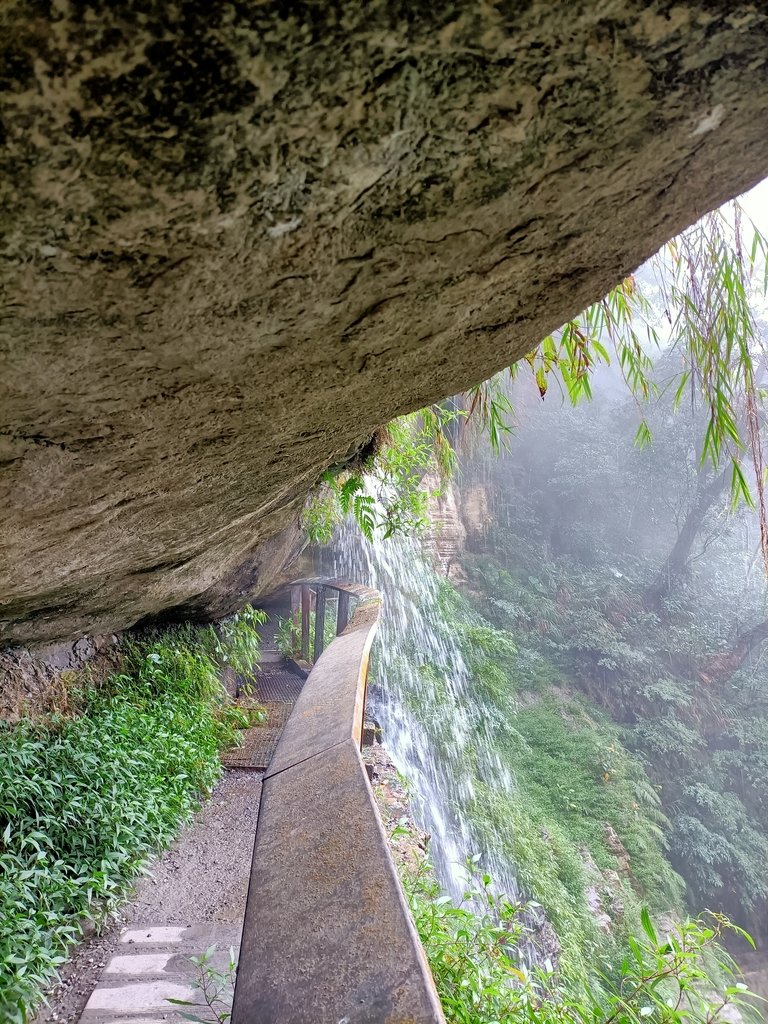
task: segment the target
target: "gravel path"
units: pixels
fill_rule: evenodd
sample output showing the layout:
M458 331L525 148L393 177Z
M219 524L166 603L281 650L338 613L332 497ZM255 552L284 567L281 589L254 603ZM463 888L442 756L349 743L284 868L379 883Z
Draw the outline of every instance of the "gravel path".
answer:
M150 865L151 874L137 881L134 895L122 908L118 917L97 936L93 936L76 947L70 961L62 970L62 980L48 995L49 1005L43 1007L32 1023L63 1022L70 1024L77 1020L107 961L114 952L121 929L127 926L162 923L186 926L207 922L239 925L244 914L262 776L252 771L228 770L216 787L211 798L172 846Z

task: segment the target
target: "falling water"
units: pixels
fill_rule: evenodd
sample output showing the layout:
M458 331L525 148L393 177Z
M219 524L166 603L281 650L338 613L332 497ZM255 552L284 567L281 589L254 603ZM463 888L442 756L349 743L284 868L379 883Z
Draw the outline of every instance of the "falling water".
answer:
M458 642L441 610L440 582L415 537L396 537L366 541L353 524L343 526L332 551L334 574L366 583L382 592L384 603L369 692L369 710L381 726L387 750L412 789L418 823L431 837L431 856L440 882L449 893L459 899L466 883L466 857L481 852L483 868L493 876L497 888L516 901L520 896L511 866L482 847L472 828L467 809L473 798L471 773L498 788L514 785L507 768L499 761L488 738L494 722L473 693L472 679ZM471 757L474 771L464 770Z

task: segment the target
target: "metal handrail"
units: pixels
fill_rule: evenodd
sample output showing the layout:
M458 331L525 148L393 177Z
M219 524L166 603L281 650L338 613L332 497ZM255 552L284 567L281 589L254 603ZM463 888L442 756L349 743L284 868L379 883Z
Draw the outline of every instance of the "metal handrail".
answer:
M297 701L263 781L231 1024L439 1024L444 1020L434 984L400 886L360 752L369 655L382 604L378 592L346 581L317 579L298 581L293 587L336 590L357 602L349 621L317 659Z

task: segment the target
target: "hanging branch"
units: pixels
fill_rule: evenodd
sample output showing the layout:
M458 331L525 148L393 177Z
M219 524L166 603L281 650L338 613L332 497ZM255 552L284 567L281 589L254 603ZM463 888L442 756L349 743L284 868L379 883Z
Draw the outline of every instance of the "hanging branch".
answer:
M597 365L616 362L641 415L635 441L642 448L652 440L644 409L660 392L653 378L653 354L668 349L681 353L680 371L664 388L673 386L675 409L687 393L694 408L701 404L708 412L701 447L702 464L709 462L716 472L729 463L731 504L734 509L741 501L756 508L760 523L762 556L768 568L768 512L766 508L765 477L758 361L766 353L751 304L756 295L765 296L768 289L768 242L735 201L711 213L667 245L651 261L664 303L663 314L671 328L669 338L662 338L653 321L659 316L630 275L604 298L548 338L509 371L514 378L519 368L529 368L542 401L553 378L573 404L592 397L591 379ZM468 420L477 417L497 450L506 431L505 415L514 412L499 376L470 390ZM752 483L743 466L745 455L751 468ZM745 225L752 237L745 245Z

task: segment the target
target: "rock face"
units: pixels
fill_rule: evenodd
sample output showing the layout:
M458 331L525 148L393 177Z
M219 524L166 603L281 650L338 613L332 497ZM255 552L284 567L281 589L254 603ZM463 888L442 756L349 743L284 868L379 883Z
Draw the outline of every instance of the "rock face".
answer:
M596 298L697 215L757 181L768 169L768 15L758 2L639 0L420 3L403 0L278 3L20 0L2 5L0 74L2 309L0 328L0 641L38 642L118 629L171 609L219 615L267 587L293 549L296 513L323 468L351 457L382 421L472 385L529 350L543 335Z
M70 698L69 687L82 685L82 676L77 675L87 664L90 682L96 685L117 668L119 660L118 638L114 635L83 637L75 641L39 648L33 654L28 650L7 648L0 651L0 722L14 723L22 719L55 712L70 713L77 701Z
M430 493L428 505L429 524L422 539L425 547L437 572L455 582L463 581L464 575L459 560L465 548L466 540L466 531L459 506L460 502L459 494L450 481L443 485L436 475L430 473L425 476L423 483Z

